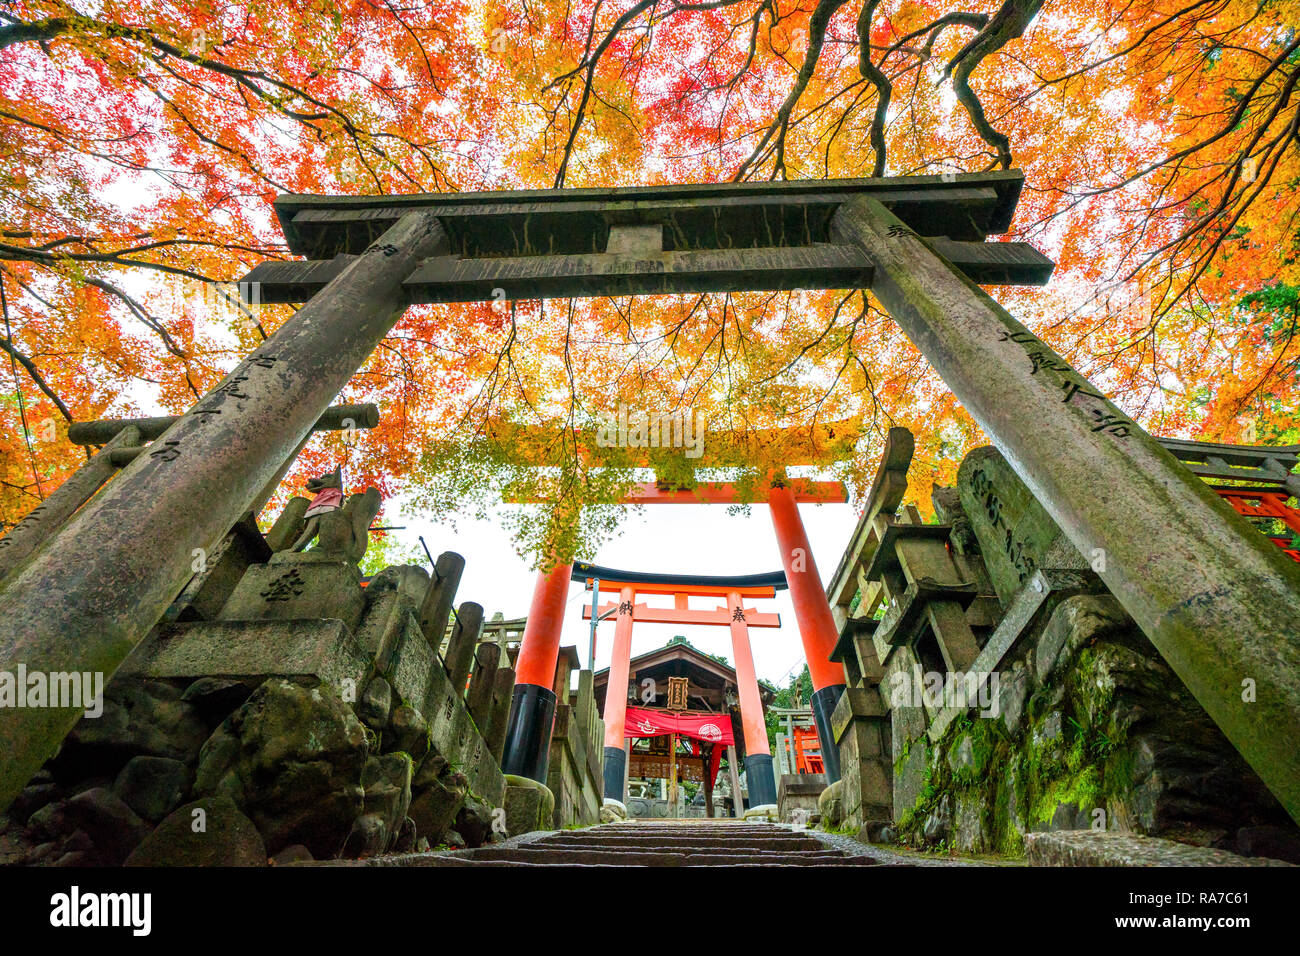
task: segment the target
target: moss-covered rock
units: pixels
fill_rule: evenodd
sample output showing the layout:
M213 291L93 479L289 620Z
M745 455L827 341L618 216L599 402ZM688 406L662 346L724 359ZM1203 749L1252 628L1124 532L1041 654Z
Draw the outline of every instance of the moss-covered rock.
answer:
M1061 602L1034 643L1018 651L1026 662L1004 661L1004 669L1023 683L1016 719L983 719L972 712L953 721L936 744L920 736L895 753L895 771L924 754L925 766L914 785L912 805L899 808L897 834L906 845L974 852L1023 853L1027 832L1072 829L1134 829L1209 845L1231 846L1235 827L1278 820L1276 804L1144 637L1108 595L1080 595Z
M263 841L256 827L228 797L218 796L201 799L181 807L170 814L143 840L126 861L126 866L227 866L250 867L267 865L267 855Z
M232 713L202 747L193 792L206 796L228 795L255 824L272 854L293 843L304 844L318 859L335 857L363 808L365 793L361 778L368 754L364 729L347 704L327 684L310 689L285 680L267 680L239 709Z
M821 816L821 826L825 829L833 829L839 827L844 821L844 810L842 798L842 781L837 781L824 789L818 797L818 809Z

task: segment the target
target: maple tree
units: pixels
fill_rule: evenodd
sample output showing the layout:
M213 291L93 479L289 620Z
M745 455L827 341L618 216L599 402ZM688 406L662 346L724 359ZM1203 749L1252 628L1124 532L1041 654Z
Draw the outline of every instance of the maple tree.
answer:
M239 278L256 261L285 253L268 212L278 192L441 189L476 161L472 146L487 139L494 106L474 67L477 54L455 26L467 12L449 3L437 11L388 3L107 3L87 15L66 2L9 5L0 23L1 258L6 290L5 349L17 375L5 398L0 519L11 526L84 458L62 439L68 421L154 411L182 412L290 313L285 309L248 310L234 288L211 284ZM402 388L377 378L364 387L383 398L390 414L351 458L355 476L388 488L409 438L401 418ZM480 105L474 114L443 113L447 103L472 98ZM303 467L319 467L324 458L312 450Z
M1046 289L998 290L1003 304L1154 433L1230 441L1297 442L1297 204L1300 37L1283 0L978 0L799 0L656 0L426 5L325 0L296 10L260 3L105 3L90 17L61 2L13 4L0 20L0 169L8 351L15 391L1 412L0 519L12 524L82 459L60 437L67 420L126 414L151 405L179 413L290 312L278 306L247 312L215 292L187 310L175 302L181 281L235 280L257 259L284 254L269 209L275 192L392 192L593 186L1025 169L1027 182L1011 238L1031 240L1060 263ZM847 421L862 433L854 452L821 463L861 493L888 425L905 424L918 436L910 494L925 507L930 483L951 484L963 453L985 439L869 293L851 291L569 300L412 308L340 400L380 402L382 426L346 448L337 435L313 439L292 480L346 458L349 480L409 491L435 518L488 510L508 482L575 501L607 499L634 476L636 461L593 451L585 435L621 406L697 415L732 435ZM536 551L547 535L586 555L622 512L597 506L535 509L513 512L521 548ZM546 426L548 469L523 466L503 424ZM782 464L779 445L754 443L721 474L750 479Z

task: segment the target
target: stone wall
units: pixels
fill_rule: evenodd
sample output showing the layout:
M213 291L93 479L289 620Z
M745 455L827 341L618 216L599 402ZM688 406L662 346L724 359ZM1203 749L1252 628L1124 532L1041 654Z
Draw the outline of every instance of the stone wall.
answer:
M439 845L476 846L505 836L506 783L489 743L499 729L475 726L464 696L428 640L419 615L430 584L428 574L418 567L388 568L363 588L355 564L310 552L277 554L233 579L224 600L210 600L208 619L193 609L156 629L107 685L102 716L84 717L0 820L0 862L48 865L187 864L265 865L270 857L278 862L366 856ZM493 667L481 694L480 723L503 717L490 703L510 694L497 678L511 672ZM476 619L464 605L460 620ZM477 628L459 639L477 641Z
M553 821L555 828L592 825L598 822L603 799L603 750L604 722L599 718L593 692L592 671L583 669L579 674L578 690L567 695L568 703L558 703L552 733L547 785L554 795ZM563 671L564 684L568 684L568 671Z
M1280 807L1112 597L1106 594L1081 594L1065 598L1051 614L1045 626L1002 666L995 716L971 709L953 721L936 743L923 737L912 746L924 748L923 783L915 803L899 814L898 831L903 840L920 846L945 844L961 852L1022 853L1027 832L1084 829L1158 835L1246 854L1263 851L1294 858L1294 828Z
M921 526L914 508L897 520L892 507L869 508L832 585L842 626L835 658L844 663L849 688L834 719L845 775L836 793L844 825L858 829L860 837L970 853L1023 854L1028 833L1077 830L1162 837L1201 847L1300 862L1300 832L1096 575L1105 554L1081 555L996 450L982 447L961 463L956 489L935 488L933 501L939 524ZM862 812L850 813L865 793L892 795L892 825L876 829ZM851 608L843 598L856 576L858 599ZM887 762L884 774L869 760L878 750ZM873 719L883 725L883 742L873 732Z
M983 447L964 460L958 478L959 506L948 497L941 512L968 533L958 547L983 561L1005 611L970 670L991 675L985 682L988 707L941 708L894 763L910 762L922 775L913 803L895 807L898 836L917 845L947 845L961 852L1023 853L1026 833L1072 830L1146 834L1244 854L1300 859L1300 837L1293 823L1090 568L1105 555L1081 555L995 450Z

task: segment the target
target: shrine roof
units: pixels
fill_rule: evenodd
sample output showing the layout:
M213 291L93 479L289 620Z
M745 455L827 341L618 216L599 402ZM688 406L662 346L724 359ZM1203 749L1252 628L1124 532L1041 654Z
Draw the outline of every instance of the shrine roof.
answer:
M697 587L722 590L729 588L771 588L782 590L788 587L784 570L743 575L707 575L643 572L612 569L585 562L573 562L571 580L587 582L597 578L601 581L603 590L616 583L626 583L688 588Z
M735 685L737 681L735 668L716 660L688 644L673 643L631 658L628 671L639 678L652 677L658 680L673 676L688 676L693 690L721 691L726 684ZM594 691L602 706L609 677L609 667L594 674ZM760 696L765 706L774 698L774 691L760 680L759 685Z

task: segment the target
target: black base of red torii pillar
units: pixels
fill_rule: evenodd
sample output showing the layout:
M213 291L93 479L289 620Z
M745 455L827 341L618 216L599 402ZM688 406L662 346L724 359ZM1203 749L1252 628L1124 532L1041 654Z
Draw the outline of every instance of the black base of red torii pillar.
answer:
M563 624L563 617L571 575L571 564L564 563L539 572L516 664L516 681L508 721L502 760L502 772L529 778L545 784L547 777L550 742L557 700L551 685L554 679Z

